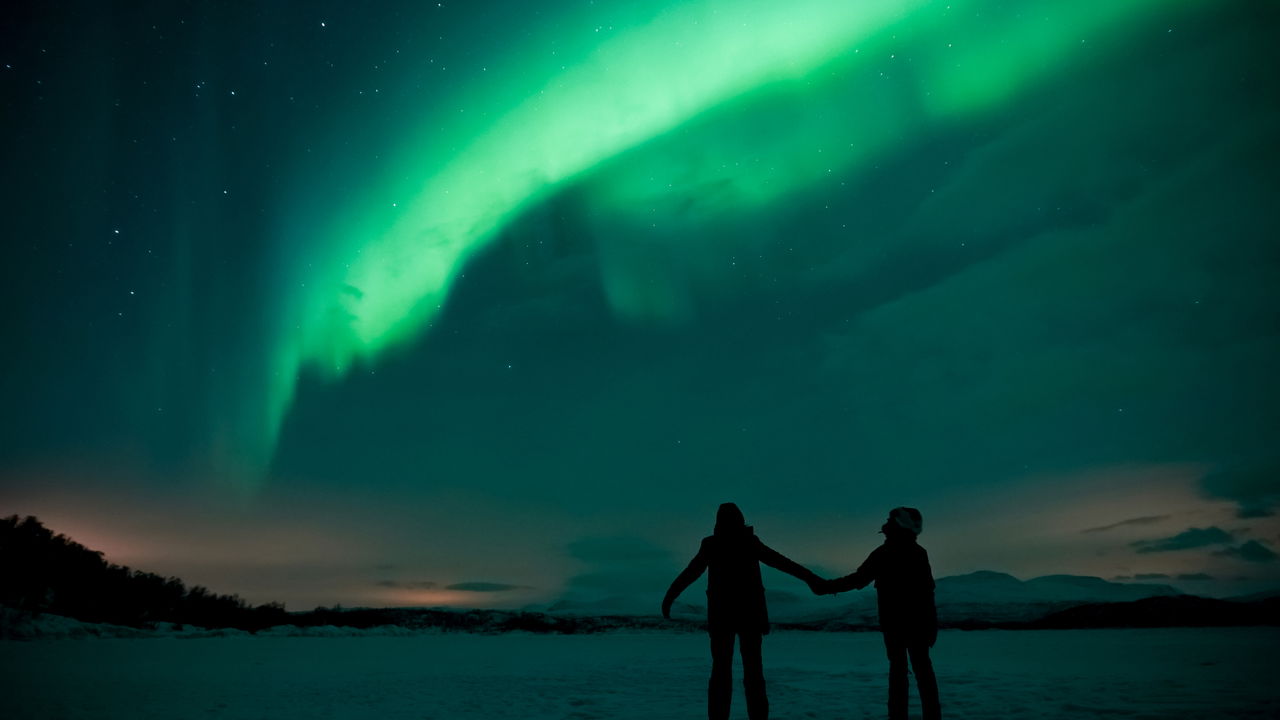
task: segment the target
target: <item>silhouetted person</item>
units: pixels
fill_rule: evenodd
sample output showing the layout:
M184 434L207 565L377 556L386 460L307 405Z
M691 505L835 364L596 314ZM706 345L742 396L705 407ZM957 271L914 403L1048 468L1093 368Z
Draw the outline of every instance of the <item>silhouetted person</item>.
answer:
M769 712L761 655L762 637L770 631L760 567L760 562L804 580L817 593L821 580L817 575L766 546L746 523L743 514L734 503L723 503L718 510L713 535L703 539L698 552L688 566L673 582L663 601L662 613L669 620L671 607L675 599L704 572L708 570L707 598L708 622L712 660L712 668L708 691L708 716L710 720L726 720L729 716L732 691L732 655L736 636L740 645L749 720L767 720Z
M924 720L938 720L941 716L937 684L929 653L937 638L937 618L934 600L934 583L926 550L916 542L923 525L921 513L915 508L899 507L893 509L880 531L885 535L884 543L873 551L855 573L819 584L819 592L832 593L864 588L874 580L877 592L879 618L890 666L888 704L890 720L906 720L908 700L908 656L916 678Z

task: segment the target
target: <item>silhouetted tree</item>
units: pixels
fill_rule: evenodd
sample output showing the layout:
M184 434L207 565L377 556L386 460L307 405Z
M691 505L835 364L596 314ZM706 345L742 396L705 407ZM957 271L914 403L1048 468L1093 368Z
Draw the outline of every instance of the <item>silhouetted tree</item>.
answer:
M100 551L94 551L44 527L36 517L14 515L0 519L0 605L27 611L58 614L89 622L104 622L133 626L157 622L169 622L214 627L232 627L254 630L287 622L288 616L282 603L269 603L253 608L237 595L218 595L199 585L188 589L181 580L108 563Z

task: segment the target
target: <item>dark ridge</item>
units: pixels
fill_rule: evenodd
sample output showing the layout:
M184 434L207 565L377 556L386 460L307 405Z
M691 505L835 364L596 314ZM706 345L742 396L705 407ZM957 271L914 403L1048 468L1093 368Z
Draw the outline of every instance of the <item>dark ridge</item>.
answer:
M1207 627L1280 625L1280 598L1272 598L1254 602L1238 602L1184 595L1180 596L1153 597L1129 602L1087 604L1053 613L1043 618L1026 624L1027 627L1053 629L1187 627Z
M320 608L307 612L290 614L284 624L302 628L330 626L363 629L394 625L408 629L493 634L519 631L543 634L590 634L616 630L659 630L696 631L705 628L705 624L697 621L677 620L668 621L658 616L556 616L540 612L493 610L456 610L425 608L378 608L344 609L336 607L332 609Z
M94 551L44 527L36 517L14 515L0 520L0 605L25 613L48 613L93 623L106 623L138 628L161 622L223 628L228 627L251 631L287 622L288 616L282 603L267 603L253 608L237 595L217 594L199 585L188 588L179 578L162 576L107 562L100 551Z
M37 518L13 515L0 520L0 606L17 612L0 615L12 623L44 612L85 622L151 629L162 623L203 628L232 628L252 632L274 626L371 628L397 626L412 630L496 634L516 631L546 634L587 634L621 630L654 630L694 632L706 629L705 621L629 615L561 615L525 611L432 609L428 608L320 608L300 613L288 613L280 602L252 607L236 595L218 595L201 586L188 587L181 581L107 562L102 555L44 527ZM1125 602L1088 603L1059 610L1032 621L961 616L941 619L943 629L1027 629L1270 626L1280 625L1280 595L1262 594L1262 599L1219 600L1185 595L1159 596ZM877 630L871 618L772 623L779 630L840 632ZM988 571L947 579L959 584L1000 582L1011 586L1024 584L1010 576Z

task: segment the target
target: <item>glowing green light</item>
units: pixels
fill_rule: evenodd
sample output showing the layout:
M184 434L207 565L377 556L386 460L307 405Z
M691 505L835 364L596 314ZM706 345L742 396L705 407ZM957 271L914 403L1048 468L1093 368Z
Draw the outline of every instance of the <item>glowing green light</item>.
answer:
M434 319L468 258L525 208L596 169L588 196L622 213L662 210L665 197L703 197L699 212L712 215L770 203L833 172L855 169L890 148L912 142L925 129L994 108L1064 67L1088 59L1089 39L1115 35L1169 9L1168 0L1076 0L1057 2L996 3L989 0L791 0L707 0L683 3L612 33L561 44L556 58L532 55L510 64L522 73L458 95L457 103L466 120L407 139L386 180L332 215L301 253L310 259L285 304L266 419L272 441L290 401L299 367L308 366L334 377L422 333ZM624 317L682 313L678 299L640 290L623 263L603 268L609 299ZM750 129L757 112L784 118L790 125L777 129ZM702 121L715 126L682 143L672 131ZM726 119L743 124L743 132L722 132Z

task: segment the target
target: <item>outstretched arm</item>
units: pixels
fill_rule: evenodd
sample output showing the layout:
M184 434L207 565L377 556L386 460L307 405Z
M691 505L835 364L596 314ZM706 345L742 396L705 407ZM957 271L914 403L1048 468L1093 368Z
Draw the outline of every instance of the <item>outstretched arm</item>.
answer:
M825 581L810 570L784 556L758 540L758 560L769 566L793 576L805 582L815 593L818 589Z
M878 551L873 551L857 570L853 573L833 580L827 581L824 585L824 592L832 594L857 589L862 589L875 580L879 563L879 555Z
M698 552L686 568L676 578L668 590L662 604L662 613L665 618L670 619L671 606L679 595L701 576L707 567L706 557L701 546Z

